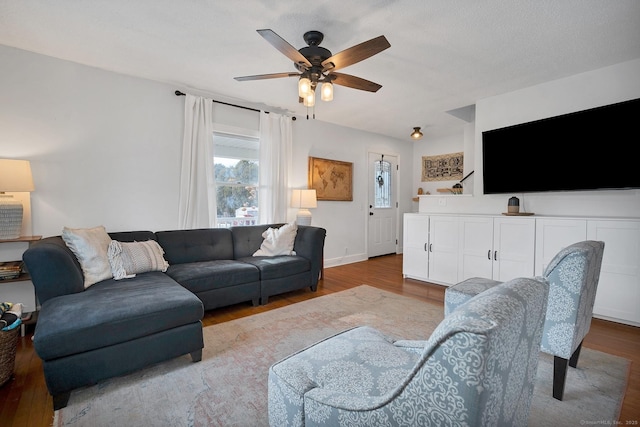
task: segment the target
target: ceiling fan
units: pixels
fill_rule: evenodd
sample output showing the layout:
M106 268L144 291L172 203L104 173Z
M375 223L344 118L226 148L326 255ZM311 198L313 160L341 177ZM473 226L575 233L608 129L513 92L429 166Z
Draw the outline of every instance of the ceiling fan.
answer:
M382 35L344 50L334 55L326 48L319 46L324 37L323 33L316 31L307 31L303 37L308 46L297 50L290 44L269 28L256 31L278 50L294 62L295 67L300 73L277 73L236 77L235 80L240 81L258 80L287 77L299 77L298 89L300 101L305 105L311 107L315 105L315 90L318 84L322 82L321 99L325 101L333 100L333 84L376 93L382 86L376 83L352 75L334 72L338 70L354 64L370 57L390 47L389 41Z

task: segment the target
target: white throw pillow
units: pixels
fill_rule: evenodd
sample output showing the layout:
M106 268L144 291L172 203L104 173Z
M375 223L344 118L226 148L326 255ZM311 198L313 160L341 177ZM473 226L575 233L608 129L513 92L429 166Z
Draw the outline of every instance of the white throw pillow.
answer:
M111 239L102 225L97 227L82 229L76 229L65 227L63 228L62 237L65 243L77 258L81 266L84 277L84 285L85 289L96 283L113 277L107 254L108 247L112 239Z
M286 224L279 228L269 228L261 235L264 239L259 250L258 249L252 256L265 256L288 255L295 255L295 251L293 251L294 244L297 232L297 223L293 222L293 223Z
M122 279L135 277L139 273L154 271L158 271L165 272L170 264L163 258L164 251L160 245L155 241L151 240L140 242L121 242L112 240L108 248L108 257L114 279L118 280Z

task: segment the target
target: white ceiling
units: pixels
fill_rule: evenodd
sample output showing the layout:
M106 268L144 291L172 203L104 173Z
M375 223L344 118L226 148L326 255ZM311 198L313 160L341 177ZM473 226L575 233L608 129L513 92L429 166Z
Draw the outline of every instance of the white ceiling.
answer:
M302 36L307 30L318 30L326 34L322 46L335 53L380 35L385 35L392 47L368 59L339 71L382 84L377 94L336 86L332 103L316 102L316 119L407 140L413 126L421 126L426 137L439 137L462 128L476 100L640 57L640 1L636 0L330 0L301 1L287 0L90 0L0 0L0 44L27 50L112 71L168 83L181 90L209 94L219 100L262 106L305 116L307 109L298 103L296 78L238 82L232 77L295 71L292 62L263 39L255 30L270 28L298 49L305 46Z

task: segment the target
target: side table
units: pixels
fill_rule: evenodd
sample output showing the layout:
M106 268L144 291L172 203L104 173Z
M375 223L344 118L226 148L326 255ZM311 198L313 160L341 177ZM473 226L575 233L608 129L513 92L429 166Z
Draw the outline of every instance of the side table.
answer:
M25 336L25 323L28 324L34 323L37 318L37 299L34 288L28 272L23 268L18 278L4 279L0 279L0 299L4 301L18 302L23 304L23 323L21 326L21 335ZM23 252L34 242L41 240L42 236L36 235L31 236L24 236L14 239L0 240L0 262L7 262L21 260Z

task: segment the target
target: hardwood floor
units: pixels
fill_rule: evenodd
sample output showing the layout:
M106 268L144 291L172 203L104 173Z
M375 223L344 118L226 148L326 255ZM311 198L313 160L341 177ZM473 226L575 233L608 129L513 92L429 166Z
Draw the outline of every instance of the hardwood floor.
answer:
M403 295L442 305L444 298L444 287L409 279L402 279L402 255L391 255L371 259L367 261L325 269L325 274L319 285L317 293L303 290L272 297L267 305L254 307L247 303L210 311L206 313L202 323L207 326L270 310L301 301L344 290L362 284L366 284ZM19 339L14 377L0 389L0 424L4 427L31 427L50 426L53 417L52 400L47 391L42 372L42 366L40 360L34 352L31 340L33 330L28 330L26 336ZM623 325L617 323L594 319L583 346L626 358L632 361L629 377L629 381L619 421L624 425L637 425L640 420L640 328Z

